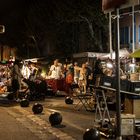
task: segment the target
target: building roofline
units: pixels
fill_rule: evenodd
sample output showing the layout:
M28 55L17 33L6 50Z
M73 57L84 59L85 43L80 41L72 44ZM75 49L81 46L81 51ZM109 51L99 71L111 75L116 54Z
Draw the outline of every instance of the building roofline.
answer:
M135 7L140 5L140 0L136 0L132 1L133 0L128 0L128 2L127 3L120 6L119 9L121 10L127 8L129 8L133 6ZM102 11L106 14L110 12L114 12L115 10L115 8L112 8L110 9Z

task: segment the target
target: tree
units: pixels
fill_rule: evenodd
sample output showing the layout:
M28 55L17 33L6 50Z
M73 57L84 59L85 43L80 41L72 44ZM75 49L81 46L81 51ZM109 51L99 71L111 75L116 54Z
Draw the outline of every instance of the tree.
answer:
M36 50L33 56L38 56L45 55L45 48L48 47L47 44L53 44L55 47L55 52L59 51L63 55L65 54L66 56L75 52L78 52L80 48L80 40L79 40L81 32L85 35L87 40L88 40L88 44L85 48L86 51L104 51L106 47L106 42L108 34L107 33L107 21L104 15L101 10L101 1L99 0L41 0L22 0L22 7L21 5L18 7L15 1L16 6L10 8L12 12L8 13L4 13L3 18L4 23L8 26L8 31L4 38L5 42L13 46L17 46L24 51L26 42L28 42L28 36L32 35L35 39L36 44L29 45L37 49L31 49L32 51ZM80 30L83 29L83 31ZM18 0L13 0L16 1ZM1 15L1 10L0 13Z
M71 1L65 0L45 0L40 2L39 0L32 0L29 13L28 14L28 18L27 22L34 23L32 28L37 37L37 41L41 40L41 42L44 42L45 45L45 38L47 38L47 34L50 32L55 32L56 50L60 50L65 54L73 53L74 49L78 47L78 30L79 30L78 26L81 26L86 29L85 32L89 41L90 47L84 49L89 50L103 51L105 50L103 44L106 44L104 40L107 40L107 22L106 18L102 12L101 9L101 1L97 0L76 0L78 1L72 0ZM40 34L44 39L40 39ZM72 35L76 37L74 39ZM40 46L41 49L44 46ZM73 35L74 33L77 34L77 35ZM68 32L68 28L70 29ZM38 43L38 44L42 44L42 43ZM63 49L66 48L68 49Z

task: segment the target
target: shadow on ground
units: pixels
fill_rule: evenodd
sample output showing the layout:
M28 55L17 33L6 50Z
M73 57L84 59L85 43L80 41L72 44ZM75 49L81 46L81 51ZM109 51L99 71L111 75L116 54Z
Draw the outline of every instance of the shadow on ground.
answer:
M8 107L15 106L18 104L20 103L17 103L17 102L13 100L9 100L6 98L0 98L0 106L4 107Z

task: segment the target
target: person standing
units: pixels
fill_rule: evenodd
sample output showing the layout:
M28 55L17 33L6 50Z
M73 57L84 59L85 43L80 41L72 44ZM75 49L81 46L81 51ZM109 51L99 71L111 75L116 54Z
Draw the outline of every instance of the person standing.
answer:
M93 85L98 86L99 86L100 82L101 75L102 77L104 75L103 71L101 67L101 60L99 59L97 59L94 66L93 73Z
M73 95L71 86L74 81L74 79L73 68L71 67L69 67L67 72L66 75L66 91L68 95L68 96L72 97Z
M59 79L62 77L62 71L61 66L57 58L55 61L54 59L54 64L52 65L51 66L50 70L48 75L50 75L50 78Z
M80 67L79 67L77 62L75 62L74 65L74 81L77 85L79 81L80 70Z
M92 72L92 68L89 63L89 62L84 63L86 64L86 82L87 82L86 86L86 90L87 92L90 87L89 86L91 82Z
M85 93L86 93L86 89L87 83L86 78L87 70L86 65L87 64L83 63L81 69L80 68L79 80L79 84L80 90L84 92Z
M14 63L12 71L12 76L11 74L12 78L12 88L15 98L18 99L19 91L21 87L21 81L22 75L20 69L20 62L17 58Z

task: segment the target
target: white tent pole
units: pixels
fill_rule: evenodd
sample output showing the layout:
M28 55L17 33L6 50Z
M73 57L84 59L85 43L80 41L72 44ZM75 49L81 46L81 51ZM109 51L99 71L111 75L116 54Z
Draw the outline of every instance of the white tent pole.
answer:
M112 30L111 17L111 12L109 12L109 39L110 53L110 57L112 60L112 54L113 56L112 52L113 54L112 45Z
M132 7L132 52L136 51L135 50L135 19L134 8L134 4ZM132 62L135 63L135 59L133 57Z

